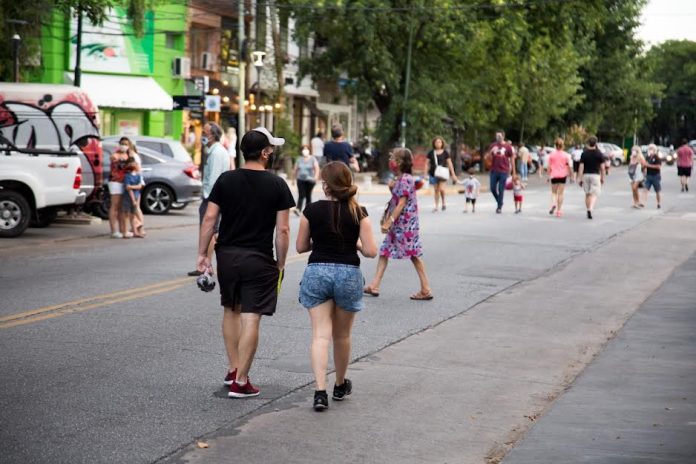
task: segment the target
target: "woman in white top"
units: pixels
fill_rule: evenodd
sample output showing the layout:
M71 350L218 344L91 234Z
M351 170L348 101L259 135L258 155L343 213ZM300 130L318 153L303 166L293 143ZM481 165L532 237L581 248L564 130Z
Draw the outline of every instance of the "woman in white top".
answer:
M631 184L633 200L633 208L638 209L644 207L644 204L640 202L640 190L643 186L644 175L643 170L646 165L646 161L639 146L633 146L631 150L631 154L628 167L628 174Z

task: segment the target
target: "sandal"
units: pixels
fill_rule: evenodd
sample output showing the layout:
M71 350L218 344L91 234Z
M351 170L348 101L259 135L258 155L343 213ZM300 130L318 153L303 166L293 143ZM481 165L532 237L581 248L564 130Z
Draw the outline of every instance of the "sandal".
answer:
M378 297L380 295L379 291L375 291L375 290L368 286L363 289L363 292L374 297Z
M434 297L431 290L424 294L420 290L419 292L415 294L410 296L410 299L413 300L421 301L432 300Z

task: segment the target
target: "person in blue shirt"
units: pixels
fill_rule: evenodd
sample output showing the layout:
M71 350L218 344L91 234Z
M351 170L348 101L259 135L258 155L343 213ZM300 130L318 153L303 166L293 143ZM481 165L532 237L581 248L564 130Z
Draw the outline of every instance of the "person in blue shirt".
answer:
M353 148L345 139L342 127L340 124L333 125L331 130L332 140L325 143L323 152L326 162L337 161L342 162L355 170L357 163L353 154Z
M125 169L126 173L124 179L124 193L121 205L121 211L124 216L125 221L130 224L131 228L134 232L132 237L144 238L145 236L136 225L136 222L140 197L140 191L142 188L142 179L139 170L139 166L134 157L129 157L126 162ZM123 238L130 238L130 235L124 235Z

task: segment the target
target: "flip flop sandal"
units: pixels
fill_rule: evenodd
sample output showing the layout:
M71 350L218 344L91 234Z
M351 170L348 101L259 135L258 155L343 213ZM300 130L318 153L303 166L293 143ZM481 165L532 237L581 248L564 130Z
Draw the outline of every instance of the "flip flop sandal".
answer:
M423 294L419 292L415 294L410 296L411 301L412 300L423 301L432 300L434 297L431 292L427 293L428 294Z
M370 295L374 297L377 297L381 294L377 291L374 291L372 288L368 287L367 287L363 289L363 291L364 293Z

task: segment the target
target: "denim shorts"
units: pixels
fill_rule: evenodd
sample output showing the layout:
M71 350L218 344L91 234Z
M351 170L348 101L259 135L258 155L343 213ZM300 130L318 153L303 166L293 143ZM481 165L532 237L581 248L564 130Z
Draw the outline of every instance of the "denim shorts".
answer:
M333 263L311 263L306 268L300 285L299 298L300 304L308 309L315 307L329 300L334 300L337 306L347 311L356 312L364 309L363 292L364 278L358 266Z
M648 174L645 178L644 183L645 189L649 191L652 187L656 193L661 191L661 174Z

